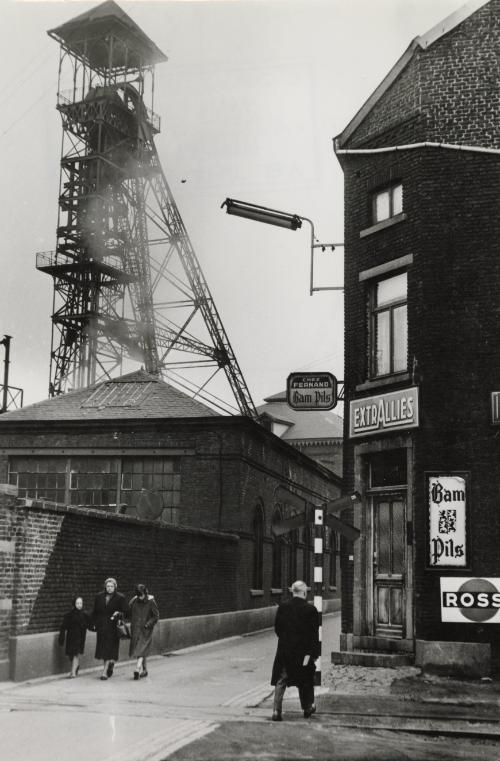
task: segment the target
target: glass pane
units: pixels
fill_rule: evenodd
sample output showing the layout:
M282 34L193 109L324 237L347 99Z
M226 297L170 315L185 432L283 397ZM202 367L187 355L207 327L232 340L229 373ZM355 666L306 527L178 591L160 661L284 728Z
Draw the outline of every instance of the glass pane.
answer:
M389 624L389 591L390 591L388 587L378 587L377 594L377 624Z
M398 184L392 188L392 197L393 207L392 212L393 216L402 213L403 207L403 189L402 184Z
M407 296L407 273L403 273L377 282L375 295L376 299L376 305L378 307L401 300L406 300Z
M375 223L389 218L390 214L390 199L389 190L385 190L376 194L375 199Z
M404 548L405 544L404 527L404 507L402 502L393 502L392 507L392 558L392 573L398 574L402 574L404 570Z
M376 453L370 456L370 487L398 486L407 484L407 469L406 450L402 449L397 449L384 452Z
M402 591L401 587L393 587L390 589L391 603L391 625L403 625L402 606L403 600Z
M390 315L389 310L376 314L376 334L375 357L375 375L384 375L390 373Z
M377 523L377 559L378 573L383 574L389 574L391 569L390 564L390 505L388 502L380 502L377 507L378 520Z
M407 369L408 343L407 312L407 306L405 305L400 307L396 307L393 311L393 321L394 361L393 372L400 372Z

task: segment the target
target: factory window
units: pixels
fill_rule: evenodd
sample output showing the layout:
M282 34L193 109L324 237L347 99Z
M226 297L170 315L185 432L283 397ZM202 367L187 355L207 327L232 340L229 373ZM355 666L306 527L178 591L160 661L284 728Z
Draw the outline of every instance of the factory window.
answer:
M180 472L180 458L159 457L136 457L122 458L120 502L122 509L126 506L135 507L140 495L144 491L160 496L163 509L161 517L164 522L171 523L179 523L180 488L181 479ZM129 510L125 511L130 514Z
M169 457L100 457L90 456L44 457L32 456L28 457L13 457L9 459L9 483L18 487L19 497L51 501L79 506L102 508L134 514L139 496L145 491L159 496L162 508L161 518L164 522L177 523L180 500L180 459Z
M371 377L378 377L407 371L408 338L407 315L407 273L402 273L391 277L377 281L373 285L370 295L371 303L370 339L371 347Z
M18 497L51 501L65 504L66 498L66 458L60 457L41 457L37 458L25 457L11 457L9 461L9 483L18 487Z
M372 197L372 220L373 224L392 218L402 213L403 209L403 185L399 182L375 192Z
M262 507L258 504L255 509L253 524L253 584L253 588L258 590L263 589L263 560L264 538L264 516Z

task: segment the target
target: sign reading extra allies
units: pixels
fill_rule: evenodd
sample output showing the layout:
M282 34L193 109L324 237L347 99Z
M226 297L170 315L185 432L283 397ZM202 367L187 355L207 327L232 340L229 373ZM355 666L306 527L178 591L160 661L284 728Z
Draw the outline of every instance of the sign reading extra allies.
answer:
M419 427L418 387L412 387L406 389L370 397L350 401L350 437L365 436L394 430Z
M293 373L288 376L287 383L287 402L292 409L299 410L331 410L337 405L337 380L330 372L322 372L320 373Z
M447 475L427 474L427 490L429 510L429 567L467 567L466 546L466 510L467 488L466 475L451 474Z

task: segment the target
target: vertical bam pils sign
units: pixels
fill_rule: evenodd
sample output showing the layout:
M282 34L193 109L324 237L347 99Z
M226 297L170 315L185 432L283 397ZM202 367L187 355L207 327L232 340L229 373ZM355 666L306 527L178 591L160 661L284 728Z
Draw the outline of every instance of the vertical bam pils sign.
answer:
M466 539L467 495L467 474L440 475L428 474L427 479L429 511L429 567L467 567Z

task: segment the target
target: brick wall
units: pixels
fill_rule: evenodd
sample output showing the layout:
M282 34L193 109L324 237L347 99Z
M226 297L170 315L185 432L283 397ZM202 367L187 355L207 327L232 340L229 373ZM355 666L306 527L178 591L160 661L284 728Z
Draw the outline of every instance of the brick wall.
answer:
M170 527L79 508L24 507L18 505L2 508L2 517L10 515L10 521L2 521L2 528L6 535L14 529L16 543L14 581L10 587L13 598L11 635L57 630L64 613L70 608L73 595L82 594L86 608L91 608L95 594L102 590L105 578L112 576L118 580L119 589L129 599L137 582L145 583L157 600L162 618L215 613L237 609L237 571L239 556L239 545L237 537L210 532Z

